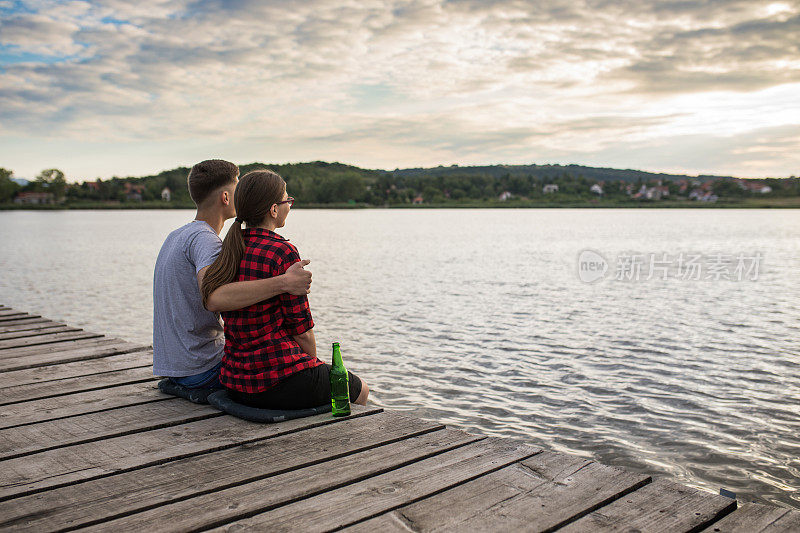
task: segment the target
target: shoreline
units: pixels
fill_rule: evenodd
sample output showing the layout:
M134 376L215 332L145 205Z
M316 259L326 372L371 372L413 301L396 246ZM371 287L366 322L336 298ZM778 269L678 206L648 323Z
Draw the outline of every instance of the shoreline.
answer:
M665 209L800 209L800 197L782 197L769 199L723 200L712 203L706 203L686 200L682 201L555 201L542 202L520 201L496 202L480 202L413 204L376 205L343 203L295 205L292 209L456 209L547 209L551 208L644 209L654 208ZM144 202L140 203L87 203L36 205L18 204L0 204L0 211L30 210L36 211L93 210L148 210L197 209L193 204L168 204L164 202Z

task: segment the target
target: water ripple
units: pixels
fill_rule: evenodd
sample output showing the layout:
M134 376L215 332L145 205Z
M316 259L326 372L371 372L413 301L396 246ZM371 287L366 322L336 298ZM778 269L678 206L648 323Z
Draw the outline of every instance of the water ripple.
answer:
M560 210L294 211L284 232L312 262L314 285L310 300L322 353L331 340L340 340L347 365L370 383L374 403L479 433L523 439L535 444L643 472L667 475L683 483L717 492L721 486L737 493L740 498L800 508L800 307L800 288L795 277L800 267L800 213L795 210ZM144 216L135 212L0 212L1 268L0 301L110 335L150 343L152 322L151 277L156 253L167 232L192 217L187 211L153 211ZM685 282L678 279L582 284L575 274L577 253L584 248L598 249L608 258L625 251L677 253L683 251L765 253L764 275L756 282ZM92 285L85 286L87 264L91 267Z

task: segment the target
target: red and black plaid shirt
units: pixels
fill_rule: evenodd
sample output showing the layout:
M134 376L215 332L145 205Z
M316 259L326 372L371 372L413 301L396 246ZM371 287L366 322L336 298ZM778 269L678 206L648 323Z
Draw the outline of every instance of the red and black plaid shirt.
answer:
M274 386L282 379L296 372L324 364L319 359L304 352L292 336L301 334L314 327L306 295L296 296L285 293L240 310L222 313L225 329L225 350L220 375L220 382L228 388L247 393L262 392ZM236 282L273 277L284 273L289 266L301 259L294 246L278 234L262 228L246 228L243 232L246 249L240 264Z

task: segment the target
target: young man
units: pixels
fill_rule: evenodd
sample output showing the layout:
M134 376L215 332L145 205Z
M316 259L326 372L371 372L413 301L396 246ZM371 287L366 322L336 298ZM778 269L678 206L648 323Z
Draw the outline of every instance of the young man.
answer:
M282 275L266 279L231 283L221 287L211 294L207 302L208 308L203 308L200 287L204 274L221 250L220 232L226 219L236 217L233 199L239 173L238 166L223 160L206 160L194 166L188 175L188 186L191 197L197 207L196 219L173 231L166 239L157 258L154 275L153 297L154 307L154 375L163 376L188 389L219 389L218 372L225 342L223 325L218 312L240 309L283 293L299 295L308 293L312 274L302 268L310 262L306 260L295 263Z

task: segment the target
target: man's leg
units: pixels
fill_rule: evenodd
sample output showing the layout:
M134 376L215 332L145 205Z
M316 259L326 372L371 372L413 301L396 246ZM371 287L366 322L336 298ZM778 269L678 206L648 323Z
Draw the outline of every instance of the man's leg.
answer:
M170 378L171 381L188 389L194 389L198 388L209 389L219 389L223 388L219 380L219 372L221 365L221 361L213 368L205 372L191 376L177 377Z

